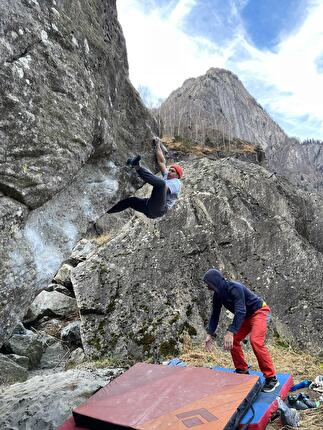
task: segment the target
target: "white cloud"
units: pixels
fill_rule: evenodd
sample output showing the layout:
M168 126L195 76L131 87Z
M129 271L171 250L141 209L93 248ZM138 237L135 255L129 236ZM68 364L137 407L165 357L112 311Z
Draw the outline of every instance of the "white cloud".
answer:
M181 26L183 19L188 15L191 10L196 4L196 0L179 0L175 7L171 13L169 18L169 22L172 26L177 27Z
M183 23L198 0L181 0L172 3L175 7L165 13L165 8L153 8L144 11L141 0L121 0L117 3L119 17L126 39L131 79L135 87L146 86L156 98L166 98L172 91L181 86L186 79L204 74L211 67L221 67L231 69L246 84L249 90L277 121L281 120L282 126L288 133L303 138L308 137L323 138L323 75L316 63L323 54L323 5L320 0L310 2L307 18L297 32L280 42L275 52L261 51L250 44L246 39L241 21L235 26L232 39L219 45L203 37L194 37L183 30ZM247 0L233 0L232 5L232 16L238 17L240 8Z
M238 72L241 77L246 77L251 73L253 80L261 82L272 89L263 95L270 110L282 116L285 121L296 124L295 120L299 117L304 122L304 116L308 116L308 121L314 123L316 128L312 130L312 137L323 138L323 73L319 73L315 62L323 53L323 3L311 7L308 17L298 31L280 43L275 53L269 52L261 52L250 46L246 46L250 56L249 60L244 61L237 65ZM298 124L297 129L301 135L301 128ZM308 133L308 126L304 125L307 133Z
M171 18L163 16L163 10L155 9L145 14L140 7L140 2L135 0L122 0L118 5L118 13L126 39L131 80L136 87L140 85L147 86L159 98L164 98L181 85L185 79L204 74L206 70L215 65L221 68L232 53L231 45L223 49L201 37L197 38L190 37L181 28L181 23L196 2L191 0L180 1L176 9L170 14Z

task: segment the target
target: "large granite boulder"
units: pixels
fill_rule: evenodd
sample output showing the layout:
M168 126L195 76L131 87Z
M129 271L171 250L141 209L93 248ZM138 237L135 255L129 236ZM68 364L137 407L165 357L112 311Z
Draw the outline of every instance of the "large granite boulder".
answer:
M88 356L115 354L139 360L149 356L161 359L166 356L177 354L187 336L196 341L202 340L212 298L201 280L203 273L211 267L217 267L224 271L225 275L244 282L265 299L271 307L276 332L290 342L316 352L322 347L321 313L323 297L319 293L321 285L322 249L322 201L317 196L302 192L260 166L233 159L212 160L205 158L184 164L183 192L175 206L165 217L153 221L141 216L135 217L120 228L119 233L73 270L72 281L81 316L81 331L83 347ZM224 313L219 333L227 326L229 316Z
M123 165L130 154L150 151L149 140L156 131L156 123L142 103L138 94L129 81L125 41L117 17L115 0L67 1L3 0L0 4L0 259L0 323L0 345L10 333L37 293L46 286L87 228L89 221L102 215L115 200L134 189L137 183L131 180Z
M23 383L18 383L14 384L9 387L0 388L0 429L19 429L50 430L57 429L71 414L72 409L84 402L100 388L109 383L111 379L120 374L120 369L113 370L107 369L99 369L95 371L89 371L76 369L42 376L36 376Z

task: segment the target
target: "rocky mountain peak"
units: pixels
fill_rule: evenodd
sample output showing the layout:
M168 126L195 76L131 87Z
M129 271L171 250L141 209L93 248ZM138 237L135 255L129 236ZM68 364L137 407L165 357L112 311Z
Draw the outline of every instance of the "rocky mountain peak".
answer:
M228 70L217 68L210 68L206 74L193 79L187 79L181 87L172 92L159 108L154 111L158 121L162 135L166 137L172 136L202 145L221 146L221 134L228 136L229 141L238 138L262 148L265 152L269 168L285 176L295 183L311 189L322 189L322 171L323 157L322 152L317 151L316 145L312 144L306 147L297 139L288 137L285 133L256 100L251 96L237 76Z
M205 76L208 77L217 77L225 75L229 76L238 80L238 78L234 73L229 70L221 68L216 67L212 67L206 72Z

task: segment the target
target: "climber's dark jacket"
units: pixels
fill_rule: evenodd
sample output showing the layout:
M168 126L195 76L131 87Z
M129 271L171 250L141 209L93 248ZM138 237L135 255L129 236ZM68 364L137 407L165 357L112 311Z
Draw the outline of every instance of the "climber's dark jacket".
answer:
M227 309L234 314L233 320L228 329L229 332L235 333L239 330L244 320L250 317L255 312L263 306L264 302L261 298L252 292L244 285L235 281L225 279L221 272L215 269L209 269L203 277L203 280L208 286L214 290L213 299L213 308L209 323L207 332L213 335L217 328L222 305Z

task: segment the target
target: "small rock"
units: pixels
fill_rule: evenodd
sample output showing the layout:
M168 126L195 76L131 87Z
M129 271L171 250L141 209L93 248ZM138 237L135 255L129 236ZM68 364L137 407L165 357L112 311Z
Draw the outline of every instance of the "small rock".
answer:
M70 358L66 364L66 366L67 368L72 366L75 365L81 364L85 359L85 355L83 349L81 348L76 348L71 354Z
M40 368L52 368L60 365L64 359L65 358L67 359L66 351L61 343L62 342L56 342L47 348L43 355L42 355L40 363Z
M78 346L82 346L81 336L80 329L80 321L78 320L79 321L74 321L69 324L63 329L61 333L61 337L62 341L66 342L69 346L73 347Z
M67 287L71 285L71 272L73 268L73 266L67 263L64 263L58 271L54 278L53 279L56 283L61 284Z
M48 375L39 375L29 379L26 382L15 384L0 390L0 429L21 429L44 430L57 429L71 414L71 410L85 401L100 388L108 383L112 377L102 376L99 371L84 371L78 369L60 372Z
M29 366L29 358L26 356L22 356L15 354L8 354L7 357L9 358L17 364L22 367L26 369L27 370Z
M12 384L16 382L22 382L26 380L28 375L27 370L23 367L19 365L14 361L4 354L0 354L0 384Z
M12 353L22 356L26 356L29 360L29 369L33 368L37 366L39 362L43 352L43 345L37 335L31 334L25 335L14 335L10 338L6 344L6 348Z
M56 291L48 292L43 290L36 298L30 307L23 321L31 322L35 321L46 315L50 316L54 316L65 317L77 312L77 307L76 300L63 294Z

